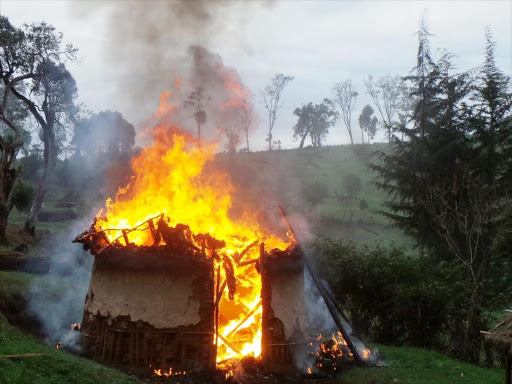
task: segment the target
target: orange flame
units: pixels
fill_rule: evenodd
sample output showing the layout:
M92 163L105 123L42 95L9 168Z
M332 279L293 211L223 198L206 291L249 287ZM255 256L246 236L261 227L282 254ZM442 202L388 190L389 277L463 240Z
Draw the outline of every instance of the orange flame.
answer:
M220 252L221 258L225 256L235 260L251 243L264 241L266 249L280 248L285 249L288 244L274 235L266 233L259 226L256 213L247 211L239 218L233 219L229 214L232 204L231 194L234 190L228 175L213 168L212 164L217 148L216 144L201 143L179 128L171 124L169 118L177 107L169 103L171 92L162 93L159 109L154 117L159 123L152 129L153 145L144 149L132 162L133 178L129 185L119 190L115 199L106 199L106 210L98 212L95 230L117 229L105 232L110 242L117 241L123 245L127 245L122 230L129 230L162 213L173 227L178 223L188 225L193 234L208 234L217 239L225 241L226 245ZM220 304L219 332L221 336L217 350L217 361L254 354L257 358L261 353L261 324L262 312L260 303L261 279L254 264L234 266L237 279L237 292L233 301L228 300L227 295L223 295ZM137 245L153 245L153 239L150 231L131 231L127 236L128 242ZM259 247L253 246L245 255L244 260L253 260L259 257ZM234 85L227 85L233 88L235 99L239 89ZM222 338L230 342L225 343Z

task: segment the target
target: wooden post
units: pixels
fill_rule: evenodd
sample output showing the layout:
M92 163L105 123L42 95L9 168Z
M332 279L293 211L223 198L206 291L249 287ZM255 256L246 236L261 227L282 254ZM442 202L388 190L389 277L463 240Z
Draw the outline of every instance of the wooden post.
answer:
M127 231L128 230L124 229L122 231L123 238L125 242L126 246L128 246L130 244Z
M505 384L511 384L511 359L512 361L510 354L506 353L508 354L505 357Z
M216 334L215 337L215 362L216 360L218 348L219 328L219 313L220 297L219 299L220 291L220 264L217 269L216 293L215 300L215 330Z
M298 240L298 238L287 218L286 214L280 204L279 207L284 221L293 239L302 255L307 268L318 290L325 302L332 317L353 355L356 362L361 365L364 363L357 351L344 327L336 308L336 304L330 300L330 295L318 276L308 255L305 249Z

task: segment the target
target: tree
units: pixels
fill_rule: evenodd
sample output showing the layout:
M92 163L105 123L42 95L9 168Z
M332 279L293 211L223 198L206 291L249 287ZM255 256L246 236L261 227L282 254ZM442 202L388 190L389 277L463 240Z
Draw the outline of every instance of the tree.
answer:
M436 63L430 57L428 24L423 16L420 24L418 57L415 74L405 78L412 83L417 102L412 118L412 128L401 126L400 130L408 140L393 142L391 154L382 154L383 165L371 167L379 173L377 185L389 193L391 198L386 204L390 211L381 212L414 237L422 249L428 249L434 260L447 262L455 269L463 269L465 278L461 285L465 298L465 322L461 323L457 348L462 358L472 362L478 362L481 342L480 329L485 328L483 312L497 309L496 298L502 292L495 289L500 286L494 283L491 277L499 273L494 268L504 263L497 263L492 247L500 222L505 200L510 192L508 172L511 159L505 154L510 153L512 132L511 95L508 89L509 80L495 66L492 38L487 35L486 60L475 83L470 73L452 74L451 56L445 53ZM511 274L511 270L500 270L501 274ZM466 103L469 97L474 101L470 104Z
M296 108L294 113L298 118L297 124L293 127L295 138L300 137L301 140L298 148L303 148L306 139L308 135L311 137L312 145L315 147L320 147L322 140L328 133L330 128L335 122L336 118L336 114L332 107L331 103L328 99L324 99L322 103L314 105L311 102L301 108Z
M346 127L349 134L352 146L354 144L353 140L351 124L351 118L357 99L358 94L352 84L352 80L346 80L336 84L332 90L333 94L333 101L339 108L341 112L340 114Z
M374 112L373 107L372 109L370 105L366 105L362 110L358 120L361 131L362 137L362 142L364 145L364 132L367 132L368 140L368 144L369 142L370 129L372 121L372 116Z
M401 77L397 76L386 75L375 80L372 76L369 76L368 80L365 80L365 85L368 93L371 97L380 114L388 138L388 142L391 142L393 124L395 115L399 106L401 99L402 92L401 87L402 81Z
M75 124L74 135L71 141L71 145L75 147L75 154L82 157L87 157L91 159L110 160L122 157L131 156L136 134L134 126L123 118L121 112L103 111L80 120Z
M373 116L371 119L370 124L368 130L368 142L369 144L371 140L373 140L377 132L377 130L378 120L376 116Z
M314 108L312 102L311 102L306 105L303 105L302 108L295 108L294 113L298 118L297 124L293 127L294 133L294 138L300 137L300 142L299 147L301 150L304 146L305 141L307 137L310 133L312 128L312 116Z
M272 79L270 84L265 87L261 92L265 108L266 108L268 116L269 131L266 139L269 144L269 150L272 150L273 140L272 135L272 131L282 105L282 95L284 90L288 83L294 79L294 77L281 74L276 74Z
M303 199L311 205L313 209L317 209L315 208L328 197L328 192L327 188L324 183L318 182L310 182L303 184L301 190Z
M362 184L361 180L359 176L353 173L347 173L342 176L343 192L339 191L335 192L335 197L344 209L342 220L344 220L346 215L350 210L350 217L349 221L352 222L353 210L353 204L356 199L362 188Z
M253 120L253 104L244 99L241 106L237 108L237 113L240 123L241 127L245 134L246 140L246 148L247 152L250 152L249 143L249 130L252 124Z
M1 41L5 53L2 57L0 68L2 80L6 87L15 78L24 76L23 83L14 85L9 89L14 96L24 103L41 128L41 136L44 146L43 158L44 164L42 176L39 182L31 209L25 225L25 231L35 235L35 224L45 196L47 192L49 179L55 167L60 146L67 134L67 127L71 125L78 111L78 107L74 103L77 91L75 81L65 66L65 61L76 60L77 50L71 45L62 46L62 34L57 32L53 26L43 22L24 25L23 29L15 29L5 16L1 21L3 30L10 30L9 36L16 36L15 40L8 38Z
M205 124L207 120L207 114L205 110L206 106L210 100L210 96L208 96L204 88L200 86L190 93L187 99L184 103L185 108L190 108L193 112L193 116L196 122L197 126L197 135L198 139L201 139L201 126Z
M239 145L241 141L241 139L239 131L236 126L232 125L230 128L226 128L221 131L226 135L227 141L225 145L225 149L230 153L236 153L237 148Z

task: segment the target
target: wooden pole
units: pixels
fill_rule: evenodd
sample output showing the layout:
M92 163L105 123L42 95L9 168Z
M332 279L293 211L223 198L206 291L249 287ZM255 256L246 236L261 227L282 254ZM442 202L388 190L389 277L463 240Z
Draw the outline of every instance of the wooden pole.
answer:
M220 297L219 299L220 291L220 264L217 269L217 280L216 284L215 311L215 330L216 334L215 339L215 360L216 362L218 348L219 330L219 307Z
M362 365L364 363L361 357L358 353L343 325L336 307L335 303L331 301L329 293L321 281L314 268L311 260L305 249L299 241L298 238L289 222L285 212L282 207L278 205L284 221L293 239L302 255L307 268L317 288L325 302L330 313L333 319L352 353L354 358L357 363Z

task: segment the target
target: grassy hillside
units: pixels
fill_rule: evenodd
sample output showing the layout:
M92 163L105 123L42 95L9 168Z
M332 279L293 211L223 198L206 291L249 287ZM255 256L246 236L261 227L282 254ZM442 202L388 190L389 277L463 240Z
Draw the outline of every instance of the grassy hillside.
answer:
M388 147L384 144L324 147L317 149L313 148L231 154L220 154L216 160L225 167L231 175L236 185L241 185L252 192L255 188L253 199L260 205L267 204L267 209L275 209L275 203L283 204L291 214L296 213L306 217L311 231L316 235L323 235L353 240L361 244L372 244L376 242L388 243L393 242L412 248L412 242L401 231L390 228L390 222L378 213L386 199L386 194L373 184L376 175L369 168L368 164L380 162L376 151L386 151ZM350 173L355 174L361 181L361 191L345 207L338 197L346 194L343 177ZM326 196L316 203L308 199L308 195L321 193L324 188ZM367 205L367 209L360 209L362 199Z

